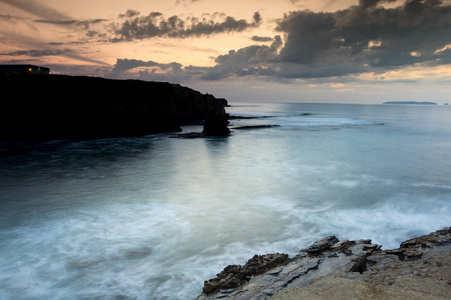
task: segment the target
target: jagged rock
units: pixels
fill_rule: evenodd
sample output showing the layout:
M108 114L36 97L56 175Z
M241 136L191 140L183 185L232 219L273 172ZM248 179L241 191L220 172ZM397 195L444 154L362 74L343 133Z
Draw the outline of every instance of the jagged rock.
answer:
M402 299L411 297L411 299L446 299L451 293L451 237L451 229L447 228L433 233L403 242L398 249L382 250L380 245L372 244L371 240L345 241L340 242L335 236L330 236L316 242L306 249L302 250L292 260L284 256L269 270L259 262L267 260L266 256L255 256L243 266L228 267L215 278L205 283L204 294L199 296L197 300L208 300L224 298L238 300L265 299L269 297L273 299L300 299L298 295L302 295L306 299L347 299L351 297L362 299ZM220 285L221 279L224 284L233 278L232 284ZM325 284L323 288L316 283ZM341 286L347 287L343 289L336 289ZM404 294L396 295L401 290ZM229 289L225 291L225 287L234 287ZM286 298L282 295L293 295ZM362 292L369 292L368 296Z
M227 293L231 293L231 289L235 288L249 281L249 279L253 276L261 274L278 266L286 262L288 258L287 254L275 253L277 254L255 255L252 259L248 260L244 266L234 265L230 265L218 274L216 278L205 281L203 291L206 294L210 294L219 290L227 289Z
M328 250L335 244L339 242L338 238L334 236L331 236L324 238L316 242L306 250L307 253L312 255L316 255L320 254L326 250Z

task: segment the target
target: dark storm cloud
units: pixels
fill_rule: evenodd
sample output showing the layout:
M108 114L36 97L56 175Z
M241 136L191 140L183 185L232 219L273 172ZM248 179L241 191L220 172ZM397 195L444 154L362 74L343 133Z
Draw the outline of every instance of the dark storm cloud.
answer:
M386 70L423 62L433 62L445 58L449 53L435 53L440 49L451 43L451 7L437 0L408 0L401 6L391 9L382 8L379 4L395 1L367 0L360 0L359 5L333 13L316 13L309 11L303 11L293 12L284 16L278 23L277 30L285 33L287 37L286 42L278 58L280 62L293 64L292 68L297 67L299 71L297 76L302 77L302 66L307 67L315 66L324 69L328 72L332 69L335 76L362 72L366 70L377 69ZM306 77L312 76L310 72L305 72Z
M449 64L451 60L451 50L445 48L451 44L451 7L438 0L410 0L395 8L385 8L381 5L396 1L390 0L361 0L358 5L332 13L305 11L291 12L278 21L276 29L284 35L285 43L283 44L280 36L275 36L272 46L252 45L217 57L215 66L205 71L201 78L205 80L219 80L230 77L265 77L283 81L287 79L340 77L368 72L380 73L420 63L429 66ZM259 37L253 40L260 41Z
M117 59L117 61L112 70L110 76L113 76L127 71L138 67L158 67L164 70L169 69L173 70L174 71L180 71L182 66L181 64L173 62L174 63L164 64L159 63L152 61L145 61L133 59Z
M232 50L227 54L218 56L215 61L218 64L210 69L201 77L206 80L216 80L227 77L234 76L261 76L276 75L271 63L277 58L277 52L282 44L281 36L276 36L271 46L261 45L255 45L243 48L236 51Z
M258 36L254 36L251 38L253 41L260 42L266 42L273 41L273 38L271 37L264 37Z
M167 64L158 63L153 61L147 61L132 59L118 59L112 70L106 73L104 77L111 78L128 78L131 76L126 74L127 71L137 68L139 68L136 76L136 72L134 77L142 80L151 81L164 81L176 83L189 82L192 78L197 77L205 73L208 68L202 67L188 66L183 69L181 64L175 62ZM165 71L161 73L160 69Z
M231 51L215 58L215 67L201 68L193 66L185 67L180 66L177 72L178 78L185 79L195 76L205 80L219 80L231 77L245 77L264 78L284 82L291 79L328 78L350 78L345 76L370 72L381 73L410 66L437 66L451 64L451 49L446 47L451 44L451 1L444 2L439 0L409 0L405 1L385 0L360 0L357 5L333 13L305 11L298 11L287 14L277 22L276 30L280 32L284 39L279 36L274 37L271 45L254 45ZM154 26L155 34L168 36L172 33L176 36L186 36L190 30L195 31L192 23L188 24L182 23L177 28L177 21L183 22L176 17L169 30L164 32L162 24L169 21L158 15L161 21ZM138 32L141 28L137 19L135 35L130 34L130 39L152 35L153 31ZM127 65L130 70L134 63L130 60L120 62L119 59L115 68L119 73L122 64ZM267 37L254 37L253 41L270 41ZM393 2L400 2L396 8L383 7ZM145 64L159 66L154 62L140 62L143 67ZM254 23L259 23L259 16L254 18ZM205 25L212 26L208 21Z
M371 7L375 7L379 4L388 3L396 2L398 0L359 0L359 7L360 7L364 9L371 8Z
M196 18L183 19L178 16L173 16L166 19L160 12L153 12L148 15L134 18L130 18L121 24L114 25L116 37L111 40L112 42L129 41L158 37L182 38L193 37L229 32L240 32L250 28L259 26L262 20L260 15L257 11L253 16L253 21L249 22L243 19L238 20L230 16L225 17L224 21L218 22L205 19L200 20Z

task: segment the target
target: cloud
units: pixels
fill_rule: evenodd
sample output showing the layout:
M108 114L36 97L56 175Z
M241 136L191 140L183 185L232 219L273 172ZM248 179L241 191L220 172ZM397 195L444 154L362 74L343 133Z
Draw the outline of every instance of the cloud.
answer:
M364 9L373 8L377 6L379 4L386 3L390 3L398 1L396 0L359 0L359 7L363 8Z
M82 76L87 76L102 77L111 70L111 66L94 64L95 65L89 65L83 64L79 65L75 64L45 64L46 67L50 68L52 74L68 74ZM40 63L32 62L28 62L34 64L42 64ZM23 63L22 61L17 63Z
M243 48L236 51L232 50L227 54L218 56L215 60L217 64L206 72L202 77L202 79L209 80L216 80L227 77L236 76L262 76L275 75L275 72L273 68L273 64L278 55L277 52L282 44L281 36L275 36L273 42L270 46L262 45L255 45Z
M61 25L65 26L70 25L83 26L87 31L91 25L98 24L102 22L109 21L106 19L92 19L90 20L34 20L34 22L41 23L51 24L56 25Z
M260 42L266 42L273 41L273 38L271 37L264 37L258 36L254 36L250 39L253 41Z
M277 59L282 64L288 65L286 74L281 75L296 77L339 76L355 73L393 69L420 63L446 63L449 53L436 54L436 50L442 48L451 42L451 29L449 22L451 15L451 7L437 0L407 0L399 7L388 9L379 5L384 3L395 2L390 0L361 0L358 6L353 6L347 9L331 13L316 13L309 11L298 11L287 14L279 21L276 29L286 35L286 42ZM313 68L317 69L312 73Z
M118 59L112 70L106 76L110 78L121 78L129 76L128 72L132 70L135 75L138 69L140 79L149 80L165 80L173 82L188 82L195 78L211 81L236 76L240 77L245 76L261 77L262 76L276 76L277 72L274 68L270 66L272 62L277 56L277 52L280 48L282 44L282 40L280 36L276 36L270 46L262 45L257 45L251 46L235 51L233 50L226 54L218 56L215 60L217 64L213 67L206 67L188 66L184 67L180 64L175 62L164 64L153 61L147 61L132 59Z
M261 16L258 12L254 13L252 23L243 19L238 20L230 16L225 17L225 19L219 22L212 20L192 18L188 19L183 19L178 16L173 16L166 19L160 12L153 12L148 15L134 18L130 18L121 24L117 24L113 25L116 36L110 41L114 42L129 41L145 39L156 37L183 38L192 37L196 37L221 33L232 32L239 32L259 26L262 20Z
M140 15L140 12L137 11L132 9L128 9L125 14L121 14L120 13L119 18L130 18Z
M51 56L66 55L73 52L69 49L59 50L52 50L48 49L46 50L20 50L8 52L4 52L0 54L2 55L9 56L25 56L36 57Z
M193 3L203 1L201 0L176 0L176 5L184 4L185 5L186 5L188 1L188 3Z
M53 49L52 46L82 44L87 43L87 38L92 37L101 37L102 35L94 31L89 31L90 26L99 24L108 20L102 19L76 20L38 1L28 0L13 1L15 0L0 0L0 4L6 4L33 16L35 20L32 18L23 16L19 17L6 15L1 15L0 20L8 21L21 20L27 30L20 30L14 26L16 22L10 22L14 30L7 31L7 26L2 26L1 31L7 32L5 36L5 41L11 45L16 49L22 49L20 50L0 53L3 56L27 56L31 58L36 58L50 56L61 56L76 60L104 66L110 66L109 64L89 57L82 54L83 51L78 51L66 49ZM46 41L39 33L40 29L36 24L40 23L50 24L60 26L71 26L72 31L69 38L79 37L79 40L65 43L61 40L53 42ZM87 29L84 31L80 27Z
M23 0L19 1L13 0L0 0L0 3L4 3L19 9L28 13L35 16L45 20L64 21L69 21L71 18L64 14L60 12L37 1L29 0Z
M107 63L87 57L81 55L70 49L42 49L40 50L33 49L29 50L20 50L5 52L0 53L1 56L26 56L36 58L44 57L49 56L61 56L73 59L80 61L88 62L93 64L105 66L110 66Z
M148 81L164 81L176 83L189 82L193 79L205 73L208 68L191 66L184 67L180 64L176 62L165 64L152 61L147 61L132 59L117 59L117 61L113 68L105 74L105 77L110 78L135 78Z
M106 19L77 20L76 20L54 9L36 1L30 0L23 0L19 1L9 0L0 0L0 3L5 3L28 13L34 16L40 18L33 21L39 23L43 23L57 25L68 26L72 25L85 27L85 29L89 29L90 25L99 24L99 23L107 21Z
M173 62L174 63L164 64L159 63L152 61L145 61L133 59L117 59L117 61L109 75L109 76L114 77L127 71L138 67L158 67L164 70L168 69L172 69L174 71L180 71L182 66L181 64Z
M334 12L297 11L286 14L276 22L276 30L281 33L273 38L256 36L252 38L255 42L272 41L272 45L252 45L217 56L213 67L183 66L177 63L163 64L152 61L142 61L127 59L119 59L110 75L120 77L123 73L138 68L141 79L172 79L186 82L194 78L210 81L220 80L228 78L251 77L286 82L295 79L339 80L358 80L359 74L383 74L390 71L405 70L414 67L438 67L451 64L451 3L437 0L415 0L399 1L400 5L396 7L383 5L397 1L391 0L360 0L358 5ZM196 30L194 20L166 19L159 13L154 13L143 19L135 18L134 34L125 35L120 37L131 40L153 36L170 36L181 37L216 32L210 27L223 26L225 22L199 21L204 26L208 26L212 31ZM141 28L151 18L156 32ZM252 23L244 21L247 25L260 22L261 18L257 15ZM167 23L175 24L171 28Z
M12 22L19 21L23 20L23 18L16 16L1 14L0 15L0 20L2 20L8 22Z

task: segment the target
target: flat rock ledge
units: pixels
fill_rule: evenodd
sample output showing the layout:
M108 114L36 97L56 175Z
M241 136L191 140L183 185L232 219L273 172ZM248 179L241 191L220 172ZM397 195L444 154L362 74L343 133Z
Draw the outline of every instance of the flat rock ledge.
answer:
M256 255L243 266L235 265L227 266L216 278L205 281L202 295L198 296L196 300L227 299L276 299L280 300L315 299L450 299L451 291L451 227L427 235L405 241L397 249L381 250L381 245L373 244L370 240L340 241L334 236L330 236L316 242L306 249L301 250L295 257L289 258L287 254Z

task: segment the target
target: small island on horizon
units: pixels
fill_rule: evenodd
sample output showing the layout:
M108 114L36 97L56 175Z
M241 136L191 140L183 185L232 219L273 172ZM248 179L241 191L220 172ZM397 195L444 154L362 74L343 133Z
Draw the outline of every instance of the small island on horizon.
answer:
M391 101L389 102L385 102L382 104L387 105L396 105L400 104L415 105L437 105L437 103L435 102L426 102L408 101Z

